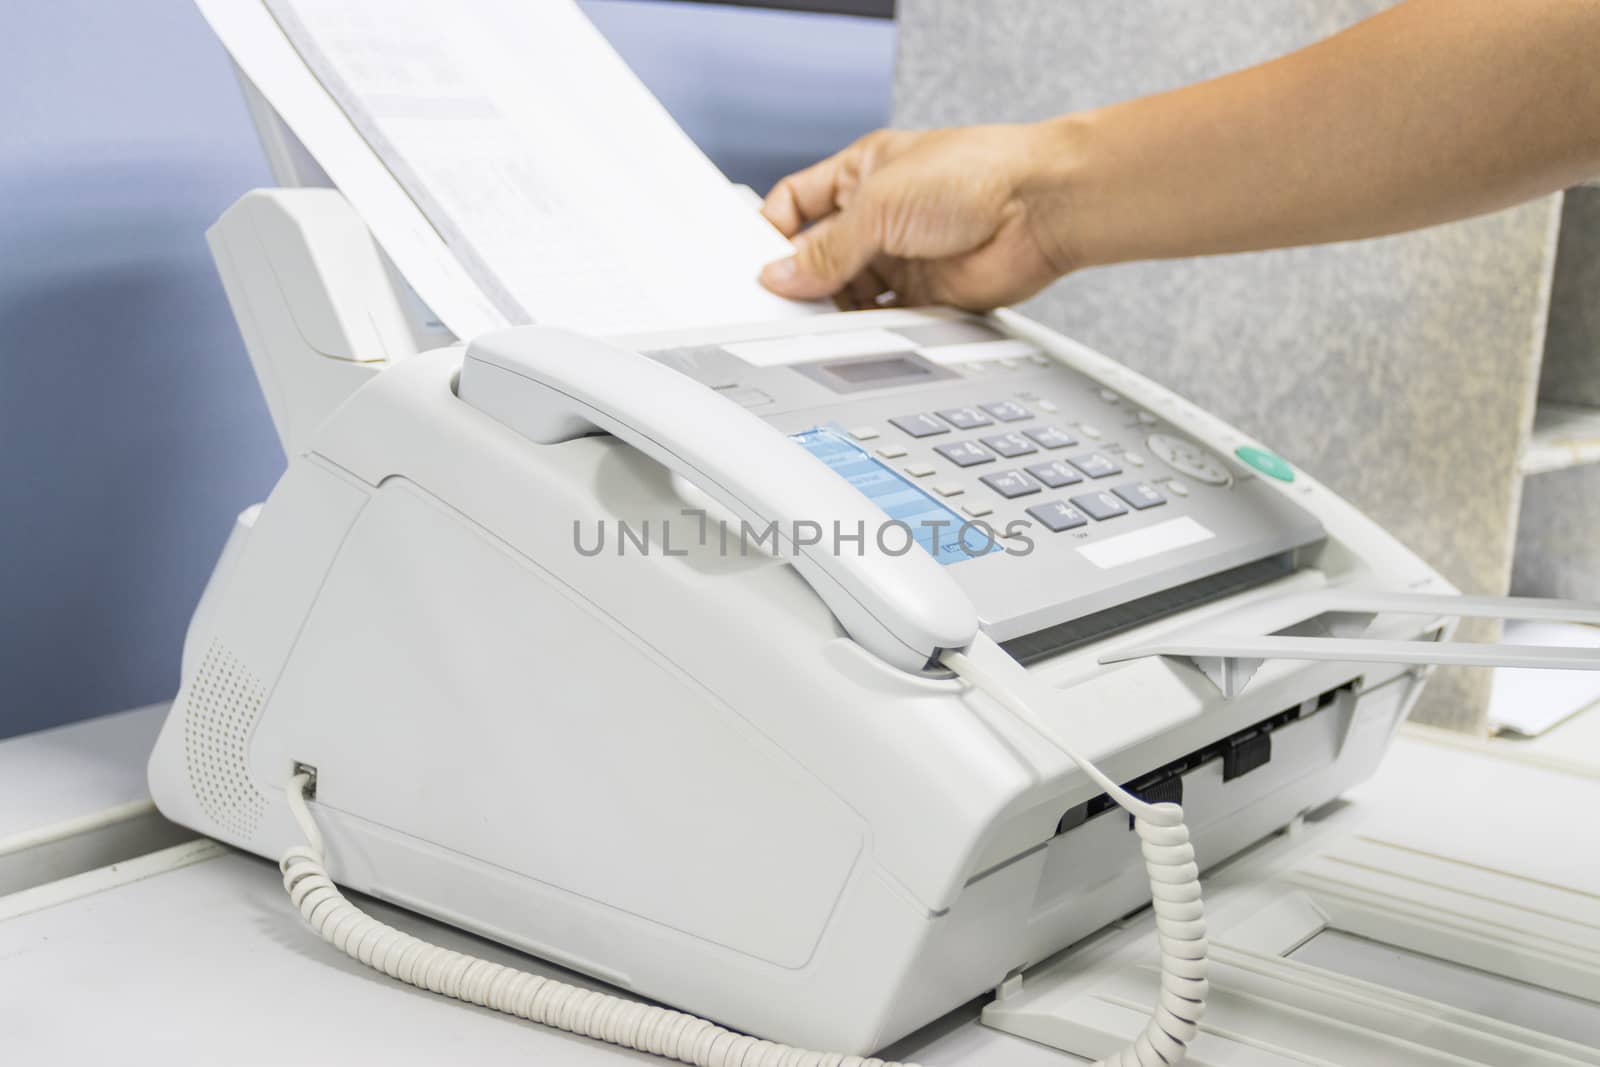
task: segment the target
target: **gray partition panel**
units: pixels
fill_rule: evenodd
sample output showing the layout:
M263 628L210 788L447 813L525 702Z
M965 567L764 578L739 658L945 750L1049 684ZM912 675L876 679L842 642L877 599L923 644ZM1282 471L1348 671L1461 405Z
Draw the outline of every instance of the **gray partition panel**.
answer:
M1560 198L1549 198L1496 215L1401 237L1312 249L1122 266L1089 271L1063 281L1021 309L1175 388L1264 440L1369 512L1468 591L1496 593L1508 588L1519 487L1518 463L1531 425ZM1212 0L1089 3L1082 0L902 0L896 90L896 126L913 127L1034 119L1173 87L1264 60L1335 31L1385 5L1347 0L1310 5L1281 0L1242 5ZM1465 729L1482 728L1488 678L1481 673L1441 673L1418 712L1420 718Z
M1540 394L1551 401L1600 407L1600 188L1592 185L1571 190L1566 196L1557 255Z
M1600 601L1600 464L1589 464L1531 476L1525 481L1512 587L1517 594Z

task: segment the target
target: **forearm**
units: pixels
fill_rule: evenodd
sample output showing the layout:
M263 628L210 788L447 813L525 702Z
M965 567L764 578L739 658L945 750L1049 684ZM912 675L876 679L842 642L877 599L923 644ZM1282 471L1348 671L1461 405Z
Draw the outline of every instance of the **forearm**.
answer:
M1233 252L1378 236L1491 211L1600 173L1600 0L1409 0L1326 41L1264 65L1204 83L1043 124L1040 212L1063 266L1073 268L1133 260Z

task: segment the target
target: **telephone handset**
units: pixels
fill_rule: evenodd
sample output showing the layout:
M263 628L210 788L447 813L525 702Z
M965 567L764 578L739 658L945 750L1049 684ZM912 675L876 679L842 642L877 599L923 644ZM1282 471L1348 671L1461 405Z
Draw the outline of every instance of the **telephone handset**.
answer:
M699 383L644 356L597 339L554 327L522 326L483 334L468 346L457 387L460 398L539 444L555 444L600 430L612 434L693 483L758 532L775 523L780 547L854 640L889 663L911 672L925 669L946 649L966 648L978 632L977 612L968 596L929 554L915 549L896 555L885 550L876 537L887 517L863 495L765 421ZM796 543L796 523L822 525L821 544ZM834 529L844 533L843 550L835 551Z

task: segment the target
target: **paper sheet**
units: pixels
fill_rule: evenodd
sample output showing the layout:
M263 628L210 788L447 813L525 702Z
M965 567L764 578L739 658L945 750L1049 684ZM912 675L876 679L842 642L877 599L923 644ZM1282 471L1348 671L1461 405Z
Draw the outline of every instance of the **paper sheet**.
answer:
M786 253L789 244L736 193L569 0L200 0L201 8L231 54L362 215L400 270L452 331L465 337L508 323L536 321L612 333L785 317L819 310L773 297L754 281L761 264Z
M1492 729L1536 737L1576 713L1600 701L1600 672L1569 670L1500 670L1495 671L1487 717ZM1508 644L1531 644L1572 647L1600 647L1600 629L1574 624L1522 621L1512 621L1505 624L1504 642Z

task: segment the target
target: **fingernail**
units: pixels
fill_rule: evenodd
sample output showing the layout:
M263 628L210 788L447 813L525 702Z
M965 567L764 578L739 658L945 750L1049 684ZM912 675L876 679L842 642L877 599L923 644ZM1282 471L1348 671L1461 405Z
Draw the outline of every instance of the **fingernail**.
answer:
M760 280L768 286L778 286L789 282L794 276L796 272L796 262L793 256L767 263L761 271Z

